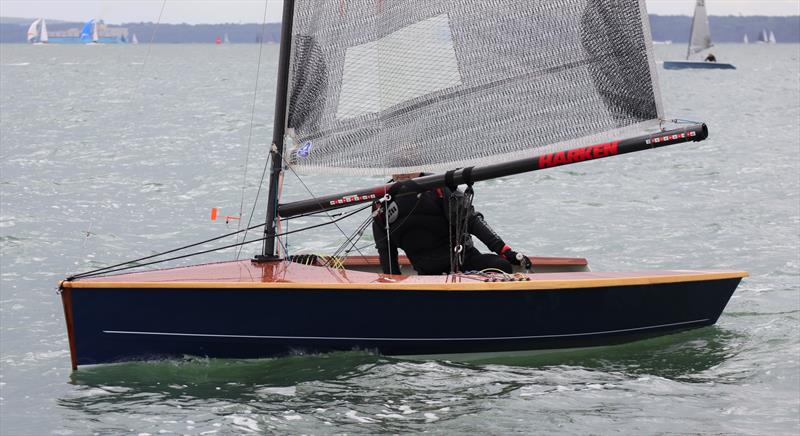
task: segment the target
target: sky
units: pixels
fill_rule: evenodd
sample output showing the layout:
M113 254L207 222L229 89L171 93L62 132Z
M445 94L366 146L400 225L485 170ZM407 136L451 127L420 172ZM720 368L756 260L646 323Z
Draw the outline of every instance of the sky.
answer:
M0 0L0 16L11 17L42 17L52 19L82 22L90 18L102 19L109 23L119 24L125 22L157 22L163 4L165 4L160 22L197 24L204 23L260 23L264 14L265 1L267 6L267 22L280 22L282 0L166 0L92 0ZM800 0L707 0L708 15L800 15ZM663 15L692 15L695 0L646 0L649 13Z

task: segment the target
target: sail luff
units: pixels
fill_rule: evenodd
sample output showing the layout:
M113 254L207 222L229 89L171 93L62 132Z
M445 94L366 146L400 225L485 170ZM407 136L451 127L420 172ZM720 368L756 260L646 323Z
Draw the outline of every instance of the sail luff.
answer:
M692 141L702 141L708 136L708 130L706 124L696 124L682 128L579 148L566 151L562 151L496 164L477 167L462 168L452 171L452 183L456 185L487 180L591 160ZM445 186L449 177L445 174L438 174L413 179L413 183L402 182L383 185L283 204L279 205L278 212L281 217L286 218L302 214L334 209L378 200L386 194L395 195L411 192L419 192Z
M295 0L284 0L283 8L281 38L279 56L279 66L276 89L276 97L273 128L272 148L270 152L271 168L269 183L269 192L267 202L266 224L264 230L265 237L262 252L262 258L274 258L276 253L275 249L276 231L278 220L278 205L282 180L282 157L284 153L284 136L286 127L288 94L289 71L292 43L292 34Z

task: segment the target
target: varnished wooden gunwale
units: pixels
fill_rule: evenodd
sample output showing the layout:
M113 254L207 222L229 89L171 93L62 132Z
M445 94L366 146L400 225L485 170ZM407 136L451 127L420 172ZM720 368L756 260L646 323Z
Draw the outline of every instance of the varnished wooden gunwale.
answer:
M521 291L589 288L596 287L625 286L706 281L746 277L749 273L741 271L655 271L636 273L561 273L530 275L530 281L495 282L488 283L468 276L459 277L457 282L446 281L441 278L450 276L429 276L440 280L434 281L417 280L393 281L391 277L378 278L373 282L349 282L341 283L317 281L120 281L83 280L73 281L62 281L60 285L62 289L77 288L90 288L193 289L305 289L349 290L444 291L505 291L516 290Z

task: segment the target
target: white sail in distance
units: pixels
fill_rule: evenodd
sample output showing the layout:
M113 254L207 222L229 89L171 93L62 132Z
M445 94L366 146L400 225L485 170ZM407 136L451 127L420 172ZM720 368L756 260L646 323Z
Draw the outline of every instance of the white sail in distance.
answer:
M40 42L44 43L48 42L49 38L45 20L43 18L42 20L41 28L40 39L39 37Z
M711 41L709 24L705 4L705 0L697 0L696 2L689 45L687 53L687 60L690 58L691 54L694 54L713 46Z
M34 41L33 40L38 36L38 26L41 20L43 19L36 19L30 26L27 32L27 40L29 43Z
M389 3L372 0L348 0L344 11L339 0L296 0L294 18L286 126L286 158L296 169L311 173L383 175L417 171L439 172L460 167L506 162L546 152L602 143L657 130L662 113L650 32L644 0L453 0L441 1L395 0Z
M97 22L94 22L93 24L92 37L92 42L97 43L99 40L98 32L97 27Z

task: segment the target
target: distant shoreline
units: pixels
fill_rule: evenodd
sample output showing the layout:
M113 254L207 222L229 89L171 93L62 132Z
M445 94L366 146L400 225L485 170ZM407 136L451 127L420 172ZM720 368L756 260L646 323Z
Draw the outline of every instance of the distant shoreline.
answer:
M263 26L257 23L237 24L170 24L162 23L157 26L158 30L154 43L214 43L217 38L224 38L225 34L233 44L251 43L278 43L280 36L280 23L268 23ZM709 22L714 42L718 43L739 42L747 35L751 43L757 41L759 33L764 29L774 32L778 43L800 43L800 16L709 16ZM674 44L685 44L688 40L692 17L681 15L650 15L650 25L654 41L670 41ZM34 19L30 18L0 17L0 43L26 43L26 29ZM136 34L141 43L149 42L157 25L153 23L140 23L109 24L109 28L127 28L130 34ZM84 24L48 19L48 28L52 31L66 30Z

